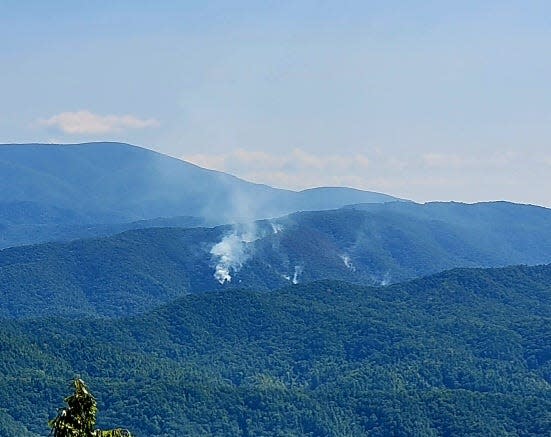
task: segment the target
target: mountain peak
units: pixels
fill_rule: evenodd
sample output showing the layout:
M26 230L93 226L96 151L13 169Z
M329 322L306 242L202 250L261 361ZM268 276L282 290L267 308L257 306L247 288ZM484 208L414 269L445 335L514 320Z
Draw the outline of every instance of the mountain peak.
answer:
M8 144L0 146L0 172L4 175L0 184L0 202L37 202L48 206L72 210L80 216L89 216L88 222L96 222L100 218L105 221L138 220L160 217L191 216L208 218L210 222L230 222L239 219L256 219L281 215L300 210L329 209L338 208L350 203L390 201L396 198L382 194L346 188L331 187L317 188L296 192L248 182L226 173L206 169L185 161L134 145L115 142L95 142L74 144Z

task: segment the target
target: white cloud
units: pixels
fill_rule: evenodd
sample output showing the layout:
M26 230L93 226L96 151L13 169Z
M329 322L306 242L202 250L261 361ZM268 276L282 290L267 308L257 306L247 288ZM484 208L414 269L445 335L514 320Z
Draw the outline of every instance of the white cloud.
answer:
M86 110L72 112L64 112L53 116L47 119L43 119L39 120L39 124L45 126L55 127L67 134L104 134L115 133L130 129L140 129L159 126L160 124L155 118L141 119L132 115L99 115Z
M324 171L328 170L341 172L352 171L364 171L369 167L370 161L364 154L311 154L298 148L286 153L278 154L238 149L225 154L195 154L182 157L183 159L205 167L222 171L237 171L245 169L260 171L265 170L273 172L282 171L286 173L294 173L302 171Z
M220 155L198 154L193 154L182 157L184 160L205 168L222 171L226 171L226 155Z
M205 167L227 172L248 180L281 188L300 189L318 186L345 186L380 192L418 201L443 200L475 201L492 200L510 200L549 205L548 198L527 197L525 187L528 180L533 186L539 186L551 164L551 155L531 155L513 147L503 147L499 152L483 149L449 153L428 150L423 153L386 154L369 148L369 154L358 153L322 154L299 149L277 153L239 149L220 154L210 153L188 155L181 158Z
M369 159L364 154L316 154L307 152L301 149L297 149L279 154L239 149L223 154L196 154L183 156L182 159L204 167L234 174L247 180L283 188L300 189L321 185L332 186L342 185L358 187L364 187L366 183L366 175L371 164Z

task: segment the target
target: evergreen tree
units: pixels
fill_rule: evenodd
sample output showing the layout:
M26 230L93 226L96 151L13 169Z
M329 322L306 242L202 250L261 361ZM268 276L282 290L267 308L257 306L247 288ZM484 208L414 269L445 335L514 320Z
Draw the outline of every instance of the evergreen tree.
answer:
M49 425L52 430L50 434L54 437L132 437L128 430L118 429L103 431L95 428L97 409L97 404L95 398L89 391L84 381L79 378L75 378L73 382L75 392L65 399L67 407L59 409L58 414L55 419L49 421Z

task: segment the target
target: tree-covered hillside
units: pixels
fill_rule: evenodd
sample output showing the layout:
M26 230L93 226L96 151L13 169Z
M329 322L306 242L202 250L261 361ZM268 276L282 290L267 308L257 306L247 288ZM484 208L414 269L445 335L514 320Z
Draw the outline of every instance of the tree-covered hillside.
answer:
M114 235L129 230L164 227L178 227L185 228L203 226L212 226L216 223L210 223L199 217L181 216L180 217L162 218L117 223L99 224L58 223L53 221L39 224L33 223L17 222L12 216L12 222L3 222L0 217L0 249L49 242L66 242L81 239ZM0 214L3 207L12 209L12 206L0 205ZM33 205L31 209L33 214L36 210ZM25 212L17 208L18 212ZM50 217L46 216L45 221Z
M137 436L236 435L386 436L390 435L479 436L548 436L551 431L551 266L494 269L460 269L390 287L366 288L336 281L323 281L266 292L236 290L186 296L145 315L116 320L44 318L24 321L4 320L0 328L0 434L44 435L47 418L52 418L70 380L76 373L86 380L98 399L101 428L123 423Z
M0 248L115 234L130 229L144 228L147 223L135 223L152 220L151 227L163 220L171 221L174 226L187 226L196 223L216 225L274 217L302 210L325 210L361 202L385 202L399 199L384 194L342 187L321 187L296 192L248 182L228 174L199 167L190 163L143 148L121 143L99 142L69 145L31 144L0 145ZM176 219L179 217L194 217L192 224Z
M0 289L4 297L0 312L1 317L31 317L39 315L66 315L117 316L140 313L188 293L235 288L270 290L294 283L303 283L323 279L335 279L367 285L392 283L456 267L488 267L515 264L539 264L551 262L551 210L515 204L492 203L472 205L445 204L437 207L448 212L432 214L433 206L407 204L402 208L390 205L371 210L346 209L297 213L283 218L246 225L188 229L164 228L134 230L110 237L14 248L0 251Z

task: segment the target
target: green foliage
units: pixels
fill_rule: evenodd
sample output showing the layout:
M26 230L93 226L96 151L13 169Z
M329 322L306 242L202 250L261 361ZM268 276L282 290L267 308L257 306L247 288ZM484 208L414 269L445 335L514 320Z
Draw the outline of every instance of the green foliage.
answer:
M257 222L257 228L260 239L249 244L248 250L252 255L237 273L232 272L235 280L222 286L213 277L214 261L210 253L211 247L232 231L229 227L181 229L177 228L161 228L130 231L112 237L15 248L0 251L0 282L5 299L0 307L0 317L83 316L118 317L148 311L187 293L247 287L258 291L276 289L288 285L297 265L302 272L298 281L307 282L323 279L334 279L363 284L377 284L400 281L459 266L496 266L521 263L535 264L551 262L551 211L543 208L501 203L472 205L438 204L425 206L400 202L362 210L346 209L331 211L298 213L277 221L284 229L275 235L269 222ZM344 254L350 257L353 268L347 267L343 261Z
M101 234L111 234L121 228L95 225L90 229L80 225L121 223L163 217L194 216L217 224L230 222L233 217L243 218L243 210L235 205L247 205L248 218L273 217L300 210L331 209L354 203L391 201L396 199L387 195L345 188L321 188L295 192L247 182L226 174L206 169L142 148L120 143L95 143L73 145L34 144L18 145L0 145L0 230L0 247L84 237ZM171 223L164 226L175 226Z
M2 213L13 212L14 204L0 204L0 249L55 241L60 242L118 234L129 230L165 227L192 227L203 226L207 224L205 220L200 218L187 216L153 219L111 224L87 224L85 220L70 217L69 223L65 222L63 217L48 217L45 210L46 218L41 218L47 223L11 223L13 217L3 220ZM19 202L15 205L16 209L22 203L26 206L30 202Z
M111 423L125 423L140 437L255 435L357 436L420 435L548 436L551 429L551 351L551 266L458 270L386 288L367 288L330 280L269 292L235 291L187 296L145 315L121 319L44 319L4 322L0 328L0 404L12 421L8 426L19 425L39 435L48 415L62 395L66 379L77 373L92 384L100 402L99 428L108 428Z
M131 437L130 433L126 430L119 429L103 431L96 429L97 404L95 398L89 391L84 382L79 378L73 379L74 390L74 394L64 399L68 406L59 410L57 416L48 423L51 429L54 437Z
M49 422L54 437L94 437L96 433L95 428L97 409L96 400L88 390L84 382L77 377L73 382L75 391L74 394L64 399L68 406L59 410L57 417Z
M32 433L27 429L25 425L13 419L9 413L3 409L0 409L0 435L4 436L31 437L37 437L39 434Z

